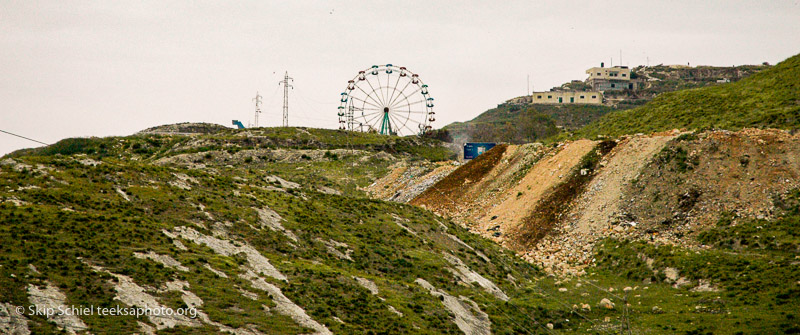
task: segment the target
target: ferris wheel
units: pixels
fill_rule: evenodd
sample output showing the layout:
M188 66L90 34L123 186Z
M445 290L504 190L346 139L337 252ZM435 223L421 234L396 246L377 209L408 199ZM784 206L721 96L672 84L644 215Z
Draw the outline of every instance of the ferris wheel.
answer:
M435 121L434 102L428 91L428 86L421 81L418 75L403 67L398 67L391 64L387 64L382 66L376 65L359 72L353 79L348 81L347 88L341 95L338 111L340 129L354 131L373 132L389 135L417 135L422 134L432 129L431 124Z

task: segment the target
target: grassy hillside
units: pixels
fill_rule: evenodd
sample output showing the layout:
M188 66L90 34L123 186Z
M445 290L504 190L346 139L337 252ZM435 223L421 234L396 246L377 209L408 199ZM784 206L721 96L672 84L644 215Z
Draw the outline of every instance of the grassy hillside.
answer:
M626 110L642 106L663 93L696 88L719 86L718 79L727 79L735 82L770 68L770 65L744 65L733 67L722 67L704 66L683 68L657 65L648 67L640 66L633 69L632 78L642 77L649 79L635 91L609 91L603 92L608 105L561 104L557 105L504 103L495 108L486 111L470 121L452 123L442 128L449 132L450 138L442 137L446 141L503 142L517 144L528 143L545 139L549 142L561 140L567 137L569 133L596 121L610 112ZM571 81L553 89L559 90L591 90L590 86L581 81ZM522 101L523 96L509 101Z
M709 247L701 251L692 251L678 247L612 239L606 240L597 253L599 267L633 280L672 283L679 286L681 281L697 281L708 283L700 289L682 290L688 300L694 300L695 306L686 309L682 297L659 301L659 311L683 309L694 318L708 316L703 322L696 322L696 331L685 334L748 334L752 333L773 334L800 334L800 315L797 304L800 299L800 268L797 261L800 250L800 192L795 191L775 203L786 211L777 220L742 220L732 223L733 215L722 217L715 227L699 234L698 240ZM668 313L660 312L642 316L640 320L658 328L676 333L686 321ZM713 297L700 298L700 291L715 292ZM669 279L667 269L677 269L675 277Z
M57 333L62 328L77 332L126 334L136 332L215 334L223 330L246 334L297 334L333 332L339 334L451 334L464 332L505 334L546 333L550 328L577 331L596 327L621 327L618 311L581 312L585 319L575 318L569 305L553 298L553 280L501 248L432 213L412 206L368 199L361 190L397 161L440 157L441 149L435 142L420 142L405 148L405 139L309 129L283 129L227 130L197 135L142 134L128 137L71 139L43 149L20 151L0 159L0 285L0 334L24 327L37 334ZM89 315L73 319L13 312L20 306L60 306L141 307L142 303L173 308L195 307L200 315L195 319ZM599 326L595 320L610 317Z
M576 136L590 138L600 135L616 136L625 134L657 132L679 128L694 129L715 128L736 130L746 127L792 129L800 128L800 55L796 55L768 69L733 83L661 94L648 104L638 108L610 113L576 132Z
M796 195L775 206L788 211L784 221L726 225L701 237L714 249L698 255L682 249L653 249L638 244L610 240L597 256L602 266L589 268L585 277L565 278L551 277L497 245L444 218L416 206L366 199L363 189L401 160L420 160L445 154L436 142L309 129L273 129L226 130L194 135L146 134L124 137L65 140L49 148L21 151L0 159L0 304L0 334L23 326L36 334L58 333L62 327L80 333L216 334L225 331L240 334L478 334L626 333L671 334L727 333L729 329L757 332L793 331L798 328L794 280L800 280L791 257L796 255ZM196 319L88 315L74 320L13 312L22 306L139 306L144 303L172 308L195 307L199 314ZM691 278L708 279L722 291L690 291L687 287L677 288L662 276L649 277L636 253L645 253L655 260L655 266L674 266L688 273L713 257L727 257L710 272L699 272ZM769 275L787 279L782 286L770 286ZM729 237L751 235L759 229L759 237L742 242ZM742 266L751 280L735 279ZM747 255L730 255L746 244ZM739 297L757 291L757 300ZM750 254L765 252L770 258Z
M567 130L574 130L600 118L604 114L613 111L612 107L587 105L524 105L501 104L496 108L491 109L483 113L474 119L463 123L454 123L444 127L455 140L462 139L477 142L505 142L515 144L534 142L561 133L560 127Z

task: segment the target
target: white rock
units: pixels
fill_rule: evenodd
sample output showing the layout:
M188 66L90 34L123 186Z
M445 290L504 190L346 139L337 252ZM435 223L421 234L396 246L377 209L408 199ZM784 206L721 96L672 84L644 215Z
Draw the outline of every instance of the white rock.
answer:
M443 303L447 309L455 315L455 322L458 327L464 334L473 335L487 335L491 334L491 323L487 314L480 310L479 306L474 301L462 296L458 298L452 296L441 290L437 289L422 278L418 278L414 282L428 290L430 294L436 297L441 297Z
M615 305L613 302L611 302L608 298L604 298L599 302L598 306L603 308L610 309L614 309Z

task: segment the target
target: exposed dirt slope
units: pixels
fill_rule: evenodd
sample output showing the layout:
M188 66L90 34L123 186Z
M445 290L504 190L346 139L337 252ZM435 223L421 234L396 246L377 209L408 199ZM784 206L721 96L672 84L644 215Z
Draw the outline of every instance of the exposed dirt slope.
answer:
M411 203L417 205L423 205L427 207L438 209L443 212L454 211L458 209L458 204L463 197L471 197L470 191L473 187L474 183L478 183L482 181L502 159L509 146L504 144L496 146L483 154L460 167L412 200Z
M675 135L649 137L639 136L621 140L613 150L599 163L600 168L583 193L571 205L560 226L556 227L553 233L540 240L538 244L525 252L525 258L553 272L580 273L582 266L589 263L596 240L609 236L615 232L612 228L612 224L620 221L620 208L625 197L624 193L639 175L644 167Z
M423 193L411 203L435 209L439 214L462 218L462 222L476 229L485 226L470 218L486 216L491 207L505 199L509 189L518 183L532 166L537 161L549 151L540 144L527 144L521 146L509 145L501 155L489 160L485 160L474 166L467 164L459 168L459 175L472 175L474 179L468 180L461 184L457 181L455 172L433 186L427 194ZM456 184L460 185L458 189L450 192L447 197L441 196L440 191ZM482 174L480 178L474 178L478 173ZM478 167L483 170L478 171Z
M604 167L593 179L587 190L578 201L571 213L570 218L574 225L584 233L588 233L605 228L594 223L612 222L619 211L620 203L623 199L623 192L639 175L641 171L654 155L659 152L674 135L667 136L641 137L628 138L620 141L613 151L600 164Z
M615 236L697 248L702 247L688 237L704 230L722 217L770 218L776 211L775 199L800 185L800 135L791 135L787 131L746 129L738 132L716 131L697 134L673 132L624 138L589 172L577 165L588 157L598 142L585 140L563 144L556 148L541 148L526 152L510 145L500 158L496 153L472 167L468 164L456 170L436 186L447 191L448 198L429 189L411 202L453 218L476 233L489 237L523 254L526 258L552 272L580 274L585 266L593 262L592 251L597 240ZM526 233L519 230L524 219L538 222L542 203L546 199L558 213L548 213L558 223L547 227L547 236L536 236L534 245L522 246L508 238ZM567 189L581 194L555 195L567 179L577 177L590 180L585 187ZM481 171L476 181L467 178L476 171ZM527 164L508 164L526 157Z
M543 158L539 160L517 184L508 189L501 200L492 206L484 216L479 218L478 228L484 231L488 229L497 230L504 233L509 229L517 227L523 218L529 215L534 206L548 190L559 183L562 177L566 175L579 161L587 153L594 147L595 141L581 140L575 142L567 143L557 149L550 152ZM499 228L491 229L498 226Z
M629 186L621 213L630 221L638 223L639 228L676 243L683 241L683 235L695 232L709 224L716 223L722 213L727 213L734 219L739 217L758 218L770 218L776 213L775 202L779 196L800 185L800 135L791 135L785 131L747 129L739 132L720 131L689 136L682 136L669 143L642 171L637 183Z

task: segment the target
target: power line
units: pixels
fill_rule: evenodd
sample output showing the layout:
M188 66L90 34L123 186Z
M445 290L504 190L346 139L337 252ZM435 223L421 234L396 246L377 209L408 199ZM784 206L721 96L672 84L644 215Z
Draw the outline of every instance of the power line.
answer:
M40 141L23 136L9 132L8 131L0 130L0 132L1 132L14 136L25 139L31 141L41 144L46 145L50 145L50 144Z

